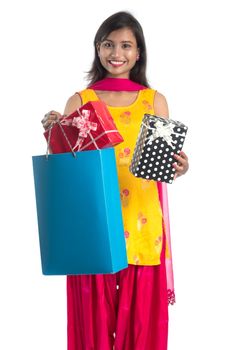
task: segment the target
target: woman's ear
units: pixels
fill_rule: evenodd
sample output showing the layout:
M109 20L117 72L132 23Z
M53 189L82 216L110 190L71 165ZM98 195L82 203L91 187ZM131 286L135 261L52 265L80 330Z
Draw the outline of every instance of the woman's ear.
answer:
M100 48L100 43L97 43L96 46L96 48L98 56L99 56Z
M136 59L138 61L140 57L140 49L138 47L137 51L138 51Z

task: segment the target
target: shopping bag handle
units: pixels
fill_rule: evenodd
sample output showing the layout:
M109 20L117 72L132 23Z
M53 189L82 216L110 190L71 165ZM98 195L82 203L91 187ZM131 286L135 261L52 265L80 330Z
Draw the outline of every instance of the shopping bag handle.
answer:
M48 161L49 149L51 137L52 128L56 122L58 124L68 144L74 157L76 157L76 151L75 153L70 142L60 122L61 121L57 121L52 123L49 129L47 145L46 156L46 157Z

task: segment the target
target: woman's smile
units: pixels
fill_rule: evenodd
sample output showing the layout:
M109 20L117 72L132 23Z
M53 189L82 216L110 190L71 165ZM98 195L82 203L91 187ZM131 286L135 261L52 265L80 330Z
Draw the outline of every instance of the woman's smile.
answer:
M124 65L126 61L112 60L108 60L108 63L114 67L118 67L116 68L123 66Z

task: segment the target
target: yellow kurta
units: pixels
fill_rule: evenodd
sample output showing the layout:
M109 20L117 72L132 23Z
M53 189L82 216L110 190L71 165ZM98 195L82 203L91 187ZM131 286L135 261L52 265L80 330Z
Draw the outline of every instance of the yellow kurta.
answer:
M162 247L162 213L155 181L138 178L130 173L129 168L141 123L144 113L154 114L153 103L156 91L151 89L139 90L138 96L132 105L121 107L117 107L107 106L113 118L117 128L125 141L114 147L115 151L120 191L127 253L129 264L140 265L156 265L160 264L160 255ZM94 91L90 89L86 89L79 93L82 99L83 104L89 101L100 100Z

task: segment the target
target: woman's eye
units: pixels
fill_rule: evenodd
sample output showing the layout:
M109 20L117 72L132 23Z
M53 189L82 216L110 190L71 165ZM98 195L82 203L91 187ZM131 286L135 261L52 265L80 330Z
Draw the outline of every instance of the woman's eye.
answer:
M126 43L124 45L123 43L123 48L131 48L131 45Z
M107 42L103 43L103 46L106 48L110 48L111 47L111 43Z

